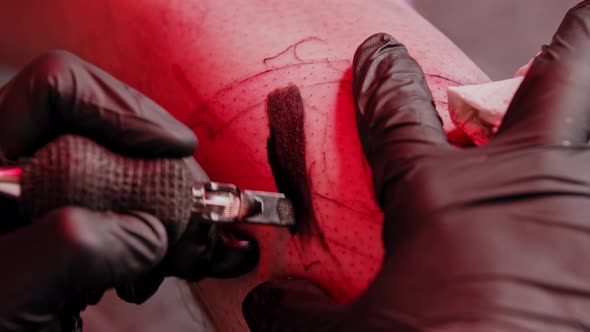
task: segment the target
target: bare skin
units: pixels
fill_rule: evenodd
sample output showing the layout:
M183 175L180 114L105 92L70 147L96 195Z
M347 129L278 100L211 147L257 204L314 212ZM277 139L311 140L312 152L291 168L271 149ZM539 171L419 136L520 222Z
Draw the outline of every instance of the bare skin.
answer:
M311 236L290 235L288 230L256 226L247 228L258 240L262 254L258 270L237 280L206 280L193 287L196 296L205 307L217 327L223 331L244 330L240 309L243 297L254 285L272 278L292 276L309 278L323 287L335 298L343 302L352 300L365 290L380 267L382 256L381 233L381 214L374 200L370 176L357 138L351 89L351 61L356 47L374 32L388 32L405 44L424 69L439 112L452 139L459 140L448 117L446 103L446 87L455 85L483 83L489 80L458 48L402 1L391 0L301 1L294 2L237 0L206 1L184 0L156 1L106 0L98 2L83 2L71 0L5 2L0 5L0 56L19 65L47 49L64 48L101 67L152 98L193 129L201 140L196 157L213 181L233 183L243 188L272 191L277 190L267 155L267 141L270 132L266 106L267 96L275 90L293 84L299 89L304 104L305 164L310 184L310 195L317 228Z

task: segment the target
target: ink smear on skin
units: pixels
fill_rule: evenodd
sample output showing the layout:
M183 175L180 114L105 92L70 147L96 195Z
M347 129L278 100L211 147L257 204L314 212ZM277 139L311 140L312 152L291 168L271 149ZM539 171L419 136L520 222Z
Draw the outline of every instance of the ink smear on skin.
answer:
M270 136L267 142L268 158L278 190L286 195L294 204L295 215L297 224L292 232L306 237L318 236L325 247L325 240L315 217L311 196L311 183L308 177L306 166L305 148L306 146L304 128L304 104L299 90L294 84L284 88L275 90L267 96L267 107L270 129Z

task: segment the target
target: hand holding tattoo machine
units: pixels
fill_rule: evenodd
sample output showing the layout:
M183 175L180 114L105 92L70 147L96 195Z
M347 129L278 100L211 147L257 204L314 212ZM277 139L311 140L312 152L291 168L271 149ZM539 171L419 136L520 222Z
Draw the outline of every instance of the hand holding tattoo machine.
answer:
M121 212L136 210L150 213L164 221L187 220L196 214L199 221L217 223L251 223L281 226L293 226L295 221L291 202L283 194L239 189L235 185L211 182L193 183L187 167L181 159L134 159L117 154L86 138L70 135L63 135L39 150L30 158L22 159L17 166L0 168L0 194L18 199L21 211L25 217L36 217L56 208L68 205L76 205L98 210L109 210Z

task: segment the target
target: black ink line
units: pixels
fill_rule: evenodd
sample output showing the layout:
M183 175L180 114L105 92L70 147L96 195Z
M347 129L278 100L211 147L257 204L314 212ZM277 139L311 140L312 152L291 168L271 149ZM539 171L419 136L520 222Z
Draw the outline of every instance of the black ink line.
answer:
M306 85L309 86L319 86L331 83L338 84L346 83L350 83L351 89L346 91L352 91L352 81L336 80L332 80L334 81L328 81L317 83Z
M192 130L203 125L208 133L208 138L213 141L217 136L227 129L231 125L241 118L251 113L256 107L260 106L263 102L258 102L242 109L237 110L238 113L225 122L221 121L219 116L209 111L208 110L208 103L204 104L192 113L187 122L187 124ZM197 121L197 115L204 112L211 116L213 120L221 124L213 125L205 120ZM324 82L305 85L305 87L312 87L339 83L339 81L328 81ZM308 108L313 111L323 115L328 113L320 111L317 106L315 106L305 103ZM219 96L221 92L216 93L215 97ZM325 137L323 141L326 141Z
M436 78L444 80L461 86L462 86L467 84L448 78L437 74L433 74L425 73L425 76L428 77Z
M310 269L316 265L321 264L321 262L317 260L310 263L306 264L304 264L304 271L308 272Z
M327 115L327 112L321 111L320 111L318 107L306 102L305 101L304 106L316 113L318 113L325 116ZM306 85L305 87L307 87Z
M307 272L315 265L317 264L321 264L320 260L315 260L309 263L306 263L307 259L306 261L303 251L303 250L300 245L300 243L296 242L295 245L295 249L298 255L300 260L304 267L304 271Z
M234 123L238 121L238 120L254 111L256 107L261 105L263 103L257 103L241 110L240 110L238 114L231 118L216 129L211 128L209 131L209 139L212 140L214 139L225 130Z
M182 69L176 64L172 64L172 72L177 81L188 96L196 105L202 105L203 100Z
M300 67L306 65L312 65L323 64L327 65L331 68L336 71L340 71L338 68L334 67L333 63L341 63L348 64L351 62L347 60L320 60L316 61L306 61L306 62L290 64L275 68L271 68L261 72L238 81L237 82L226 87L219 91L216 95L228 91L232 89L236 86L238 86L256 78L267 74L275 71L279 71L294 68Z
M357 248L353 248L348 244L344 244L331 239L328 241L335 246L339 247L363 257L374 260L375 260L379 259L375 256L361 251Z
M193 130L198 124L205 123L202 121L196 121L196 114L200 111L205 111L209 115L216 121L220 121L219 117L215 114L208 111L207 104L203 103L203 99L198 92L179 65L173 63L172 68L172 72L178 83L190 99L197 105L198 105L198 109L190 114L187 120L187 126Z
M317 37L311 36L309 36L291 45L284 50L273 56L269 57L263 59L263 64L267 65L269 60L270 61L276 59L285 54L291 51L295 59L300 62L304 62L304 60L300 58L297 52L297 48L302 44L305 43L312 41L317 41L324 42L326 41L322 39Z
M358 214L361 215L369 216L373 216L381 213L381 211L379 210L374 210L368 209L365 211L360 210L352 207L351 205L352 203L348 204L345 202L341 202L327 196L314 191L312 195L316 196L321 199L331 203L337 206Z
M335 65L334 63L336 62L340 62L344 61L345 62L349 65L352 65L352 61L350 60L330 60L329 58L325 58L323 59L325 63L325 64L329 65L327 66L334 70L339 70Z
M340 60L328 61L323 60L319 61L307 61L307 62L291 64L276 68L272 68L256 74L237 81L224 87L216 92L212 97L205 102L201 103L192 113L187 120L187 126L194 128L198 121L198 115L205 112L214 118L215 121L219 121L219 117L215 114L208 111L209 104L214 100L220 97L219 96L229 92L238 87L246 84L258 78L273 72L277 72L291 69L292 68L299 68L303 66L314 65L329 64L331 68L333 63L349 63L349 60ZM191 97L196 95L194 93L190 93L192 85L188 82L190 84L183 83L183 81L179 79L179 83ZM184 74L180 77L186 77Z
M300 243L296 242L295 243L295 248L300 260L303 265L305 265L306 260L303 253L303 249L300 247Z

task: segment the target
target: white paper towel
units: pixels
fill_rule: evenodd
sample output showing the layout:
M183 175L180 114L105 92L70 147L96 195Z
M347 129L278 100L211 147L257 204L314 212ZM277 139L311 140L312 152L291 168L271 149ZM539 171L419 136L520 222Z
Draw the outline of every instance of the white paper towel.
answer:
M520 68L516 73L514 78L477 85L469 85L449 87L447 92L448 96L449 110L450 116L454 124L460 129L477 145L482 145L488 142L494 135L498 129L507 110L515 94L523 80L534 59L534 57L528 64Z

